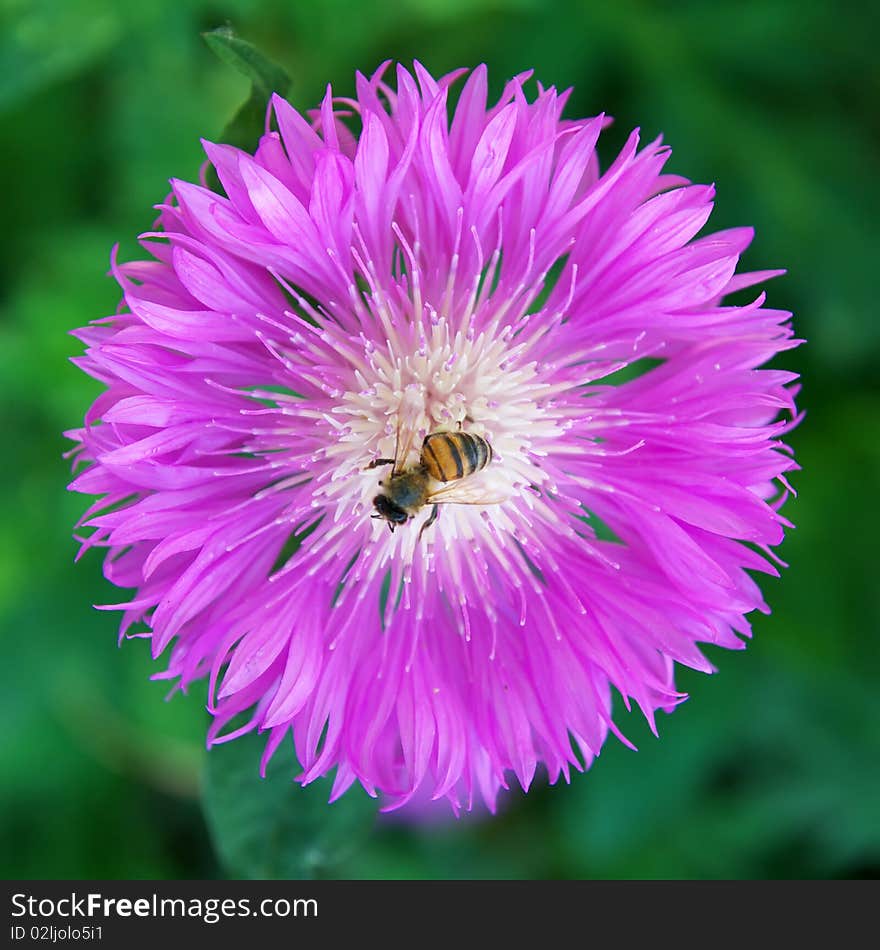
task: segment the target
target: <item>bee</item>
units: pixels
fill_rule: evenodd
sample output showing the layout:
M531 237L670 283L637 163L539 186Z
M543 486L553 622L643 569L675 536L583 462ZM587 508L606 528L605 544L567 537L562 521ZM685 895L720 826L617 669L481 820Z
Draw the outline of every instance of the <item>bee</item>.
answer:
M464 431L450 432L440 431L429 434L423 439L418 463L404 468L410 445L401 446L400 431L394 459L382 458L373 460L367 468L389 465L393 466L390 475L379 483L383 491L372 500L376 511L371 517L386 520L390 531L410 520L426 505L433 506L433 511L420 530L419 537L438 519L440 505L450 503L480 505L499 503L505 499L482 491L477 493L459 483L485 468L494 458L492 447L483 437Z

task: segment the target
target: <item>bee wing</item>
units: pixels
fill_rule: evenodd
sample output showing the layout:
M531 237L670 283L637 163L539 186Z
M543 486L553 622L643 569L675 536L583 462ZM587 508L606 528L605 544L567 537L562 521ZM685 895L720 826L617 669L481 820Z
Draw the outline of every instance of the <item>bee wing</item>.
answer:
M398 415L394 460L392 471L392 475L398 474L406 468L407 459L410 454L415 438L416 433L414 428L410 426L403 426L400 413Z
M509 499L510 495L485 485L456 481L445 485L429 494L426 500L426 504L434 505L445 504L481 505L499 504Z

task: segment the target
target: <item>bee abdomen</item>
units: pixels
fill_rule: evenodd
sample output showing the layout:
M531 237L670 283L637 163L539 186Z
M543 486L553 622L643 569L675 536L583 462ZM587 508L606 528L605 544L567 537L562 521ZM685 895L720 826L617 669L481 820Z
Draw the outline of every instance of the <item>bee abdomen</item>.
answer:
M485 439L470 433L460 431L432 433L425 438L421 452L421 463L426 469L431 477L440 482L447 482L457 480L483 469L493 457L491 446Z

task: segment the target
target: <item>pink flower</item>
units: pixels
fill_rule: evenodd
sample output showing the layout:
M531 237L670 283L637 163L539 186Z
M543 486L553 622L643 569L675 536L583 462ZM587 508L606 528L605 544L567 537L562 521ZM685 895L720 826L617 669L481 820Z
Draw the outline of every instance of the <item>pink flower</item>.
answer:
M606 118L562 120L566 95L540 86L530 103L522 73L489 108L485 66L469 73L450 120L448 98L462 71L435 80L418 64L385 83L386 63L370 79L358 74L356 99L326 99L308 121L278 96L256 154L205 142L226 195L180 180L143 245L151 259L112 266L125 297L119 313L77 332L88 350L76 363L107 386L73 436L86 463L71 488L101 497L86 513L84 547L106 546L106 578L135 592L123 605L121 635L148 636L178 687L209 677L210 744L256 729L267 733L265 761L292 735L303 784L335 769L334 798L357 781L392 809L425 792L469 809L477 792L491 806L512 775L527 789L540 762L553 780L589 766L612 730L612 687L653 721L684 698L672 683L675 662L710 672L699 642L740 649L749 633L748 612L768 609L748 570L778 573L765 557L783 538L786 472L797 467L780 437L794 423L794 374L759 366L794 344L788 313L766 308L763 293L746 306L721 305L722 297L780 272L734 273L753 231L742 227L697 238L712 211L713 189L662 172L670 151L657 140L640 149L637 131L602 175L594 148ZM393 532L373 504L388 488L392 468L369 463L398 455L397 472L415 470L425 436L437 431L481 437L493 449L490 463L443 486L453 503L420 507Z

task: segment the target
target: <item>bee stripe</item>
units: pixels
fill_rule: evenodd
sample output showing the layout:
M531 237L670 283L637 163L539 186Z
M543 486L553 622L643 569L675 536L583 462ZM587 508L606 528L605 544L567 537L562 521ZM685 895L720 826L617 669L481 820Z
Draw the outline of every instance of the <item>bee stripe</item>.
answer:
M431 475L439 480L445 480L443 467L440 460L431 443L431 438L427 437L423 444L423 453L429 453L433 461L433 465L428 467Z
M456 468L456 478L461 479L464 475L464 469L461 455L456 445L455 441L452 437L444 435L443 439L448 449Z
M476 448L477 461L475 463L474 468L475 472L485 467L489 460L491 450L488 444L484 439L475 437L474 440Z
M469 434L462 432L457 435L457 446L463 453L466 459L468 472L472 473L478 470L479 466L479 447L478 440Z
M452 437L444 433L435 433L427 437L423 444L423 459L431 476L442 482L452 481L463 477L464 471L460 454L457 450Z
M421 454L421 461L431 477L442 482L450 482L472 474L484 468L493 459L493 452L490 444L482 437L460 431L451 433L441 432L431 434L424 439Z

